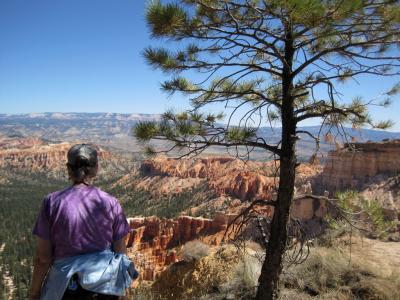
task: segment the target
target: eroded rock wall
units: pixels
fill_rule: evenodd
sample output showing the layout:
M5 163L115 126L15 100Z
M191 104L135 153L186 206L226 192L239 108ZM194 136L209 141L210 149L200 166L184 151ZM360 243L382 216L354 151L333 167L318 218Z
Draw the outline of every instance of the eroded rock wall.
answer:
M271 199L278 182L279 163L274 161L265 162L255 161L244 161L228 157L213 157L190 159L177 159L162 157L157 158L143 162L142 167L142 173L143 179L138 183L137 187L147 189L152 189L155 185L162 194L167 194L181 191L197 185L205 181L217 196L227 195L242 200L250 200L258 198L263 199ZM314 176L319 172L318 168L305 164L301 164L297 170L297 183L300 184L305 182L307 178Z
M182 216L176 219L161 219L156 217L136 218L129 218L128 221L130 225L131 231L127 239L128 254L134 261L141 274L142 280L154 280L156 275L169 265L175 262L179 259L179 255L176 250L176 247L190 241L204 237L208 237L208 242L215 245L220 243L222 237L221 232L225 230L230 219L230 216L221 213L216 215L214 219L196 218L186 216Z

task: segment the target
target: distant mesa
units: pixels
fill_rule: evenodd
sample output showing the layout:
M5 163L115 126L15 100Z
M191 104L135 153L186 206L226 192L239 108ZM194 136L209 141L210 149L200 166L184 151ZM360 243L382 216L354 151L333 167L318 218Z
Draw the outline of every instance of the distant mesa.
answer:
M31 113L27 114L27 117L32 118L42 118L46 117L46 114L44 113Z
M70 119L70 116L68 114L58 113L52 113L51 116L52 119Z

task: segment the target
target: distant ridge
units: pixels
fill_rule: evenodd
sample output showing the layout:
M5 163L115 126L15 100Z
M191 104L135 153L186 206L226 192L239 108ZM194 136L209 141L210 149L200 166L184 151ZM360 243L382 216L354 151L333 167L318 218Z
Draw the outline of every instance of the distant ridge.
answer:
M99 113L84 113L72 112L68 113L50 112L40 112L38 113L16 114L0 114L0 135L27 137L38 137L50 141L79 141L92 142L124 151L135 152L141 151L141 146L134 139L131 134L132 127L140 121L157 121L161 119L161 114L148 114L136 113L126 114L97 112ZM345 128L346 133L356 141L362 142L371 141L380 141L384 139L400 139L400 132L391 132L378 130ZM315 142L311 137L306 134L299 134L300 139L298 143L298 154L301 159L307 159L315 150ZM258 131L259 135L263 136L270 143L276 143L280 140L281 128L260 127ZM321 153L324 154L335 146L324 141L324 137L330 129L325 125L321 131ZM317 136L321 126L308 126L302 127L298 130L307 131L313 135ZM332 129L330 133L333 137L337 136L340 142L347 142L341 138L336 129ZM265 156L264 151L256 151L253 151L257 158L261 158Z
M39 113L11 114L0 114L0 120L26 119L39 119L66 120L89 119L97 119L101 118L106 119L131 120L158 120L161 118L161 114L130 113L130 114L98 112L96 113L86 113L70 112L66 113L56 112L41 112Z

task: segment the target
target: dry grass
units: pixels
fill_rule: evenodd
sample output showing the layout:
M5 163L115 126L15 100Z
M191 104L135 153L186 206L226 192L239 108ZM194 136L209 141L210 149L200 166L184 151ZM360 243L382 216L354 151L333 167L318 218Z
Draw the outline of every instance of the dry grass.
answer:
M279 299L298 300L316 299L331 300L370 299L385 300L400 299L400 275L398 265L394 261L397 257L398 243L387 243L371 240L362 241L354 237L353 242L351 261L349 255L349 247L341 241L333 247L316 246L312 248L309 258L302 264L284 271L281 280L281 291ZM133 299L145 300L172 299L186 300L191 299L211 300L234 299L249 300L254 296L261 267L261 263L257 255L261 249L248 245L246 252L237 252L233 246L227 246L217 251L213 251L207 256L195 258L188 261L182 261L168 268L151 286L137 290ZM374 247L382 253L375 252ZM197 248L192 246L187 249Z
M194 260L198 260L209 255L211 250L209 246L206 244L198 240L192 240L194 241L190 241L183 246L182 251L182 257L184 261L189 262Z
M231 280L234 274L233 270L239 257L232 247L226 247L205 257L188 261L182 261L173 265L164 272L161 275L154 283L152 287L152 291L155 299L164 299L168 300L185 299L197 299L209 293L218 292L220 287L225 283Z
M282 288L281 299L375 299L400 299L400 275L396 269L383 276L379 266L374 265L369 262L368 256L358 253L354 253L351 261L348 254L336 248L331 248L317 247L312 250L310 257L304 263L286 271L282 278Z

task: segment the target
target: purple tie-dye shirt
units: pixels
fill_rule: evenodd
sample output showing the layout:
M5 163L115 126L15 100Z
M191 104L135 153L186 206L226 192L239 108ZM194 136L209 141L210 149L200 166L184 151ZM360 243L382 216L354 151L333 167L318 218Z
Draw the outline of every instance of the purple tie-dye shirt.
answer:
M44 198L40 212L32 233L43 239L50 240L53 246L53 253L55 259L103 250L111 247L112 242L116 241L124 237L129 231L129 227L126 218L118 201L110 195L96 187L80 185L81 186L74 186L50 194Z

